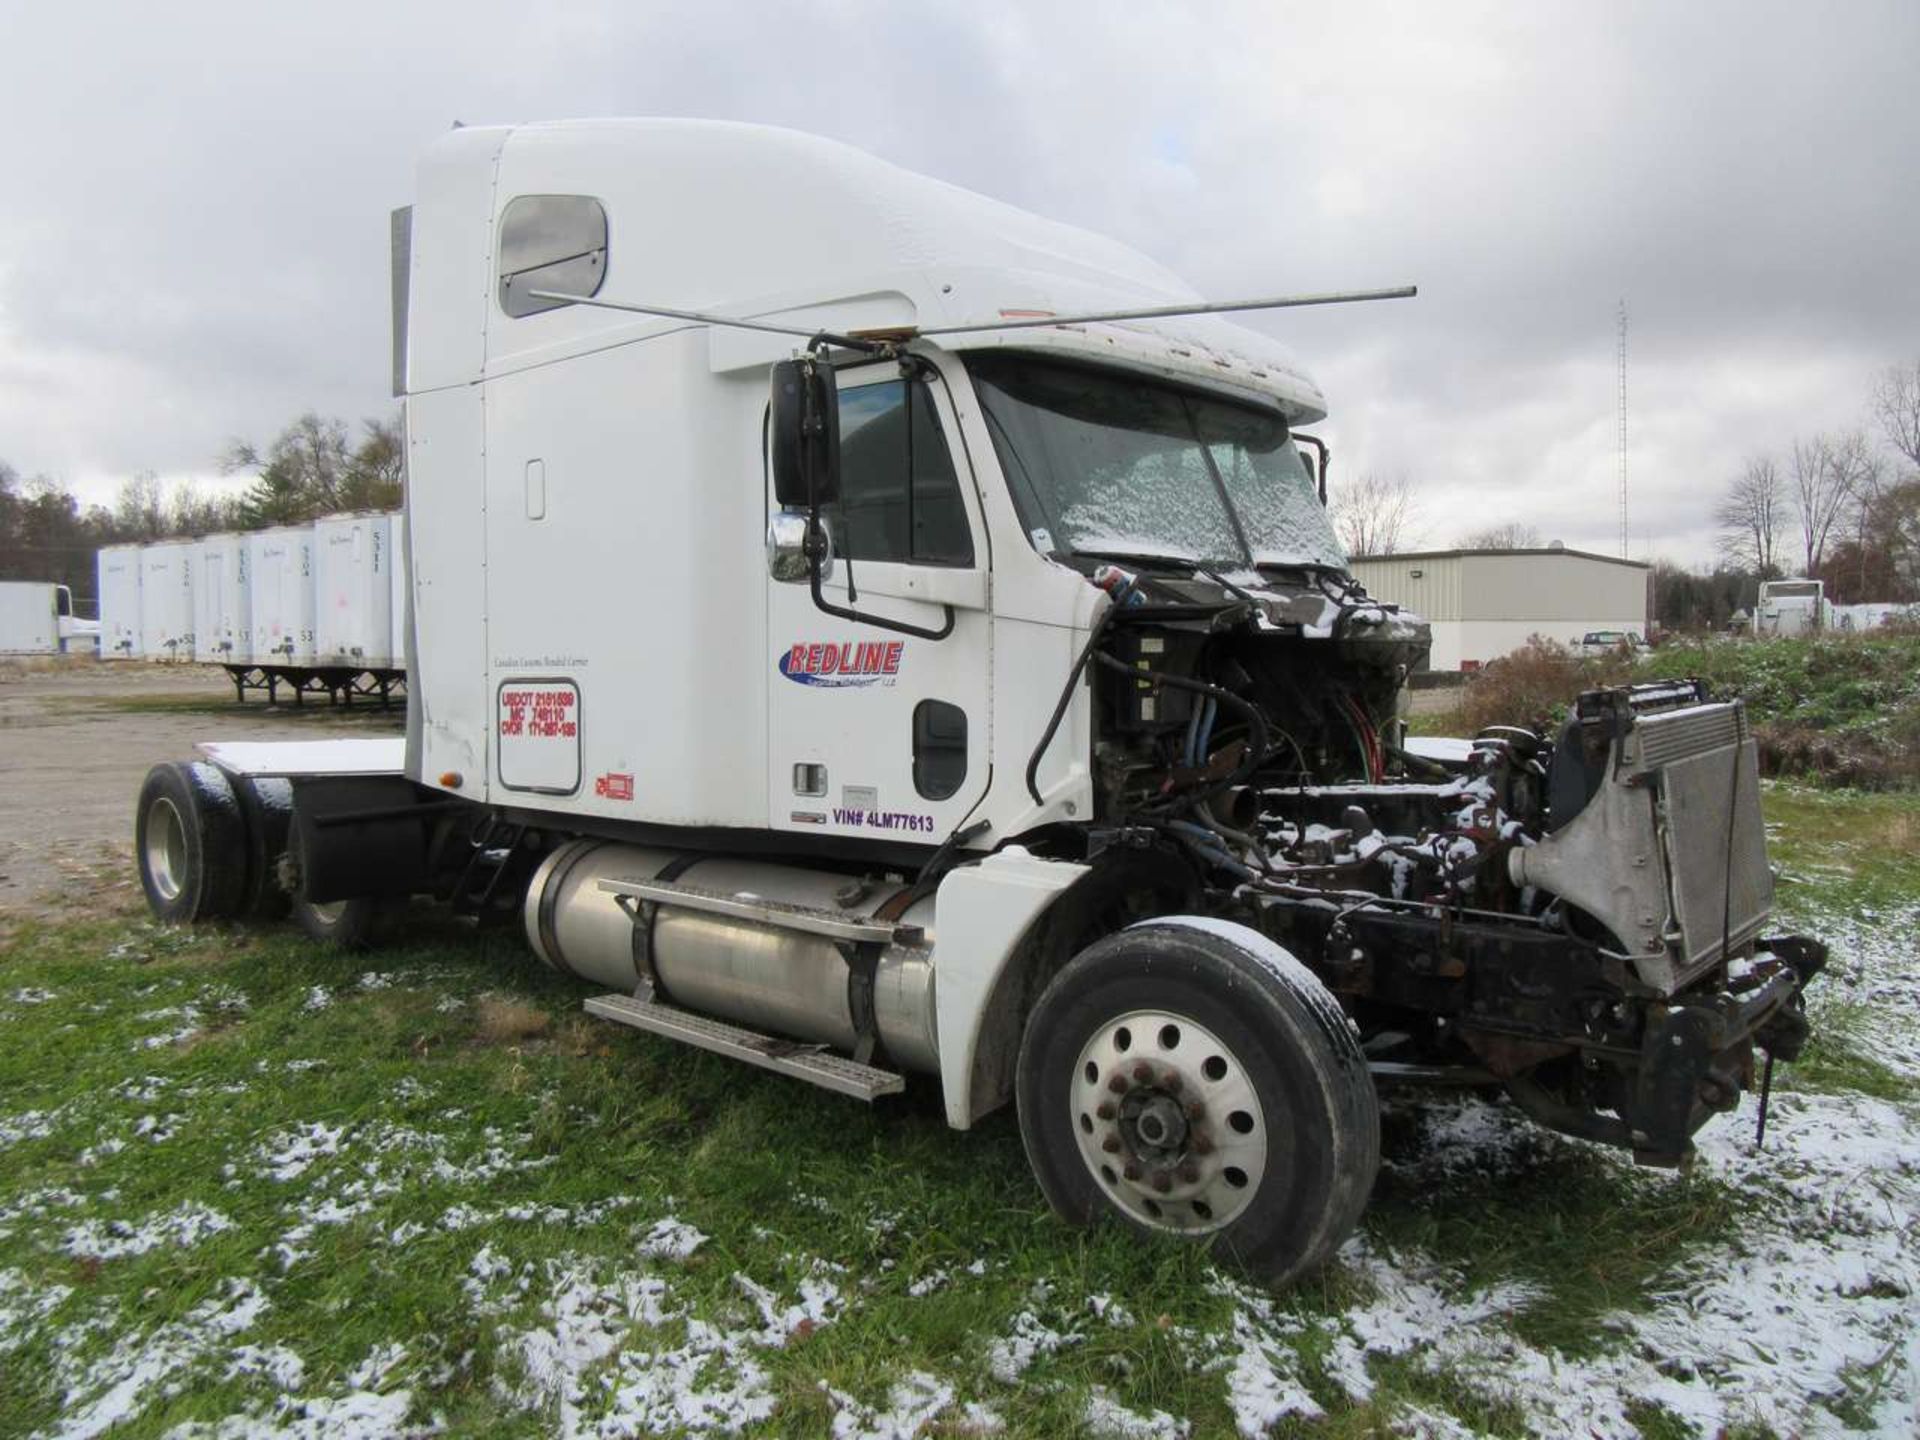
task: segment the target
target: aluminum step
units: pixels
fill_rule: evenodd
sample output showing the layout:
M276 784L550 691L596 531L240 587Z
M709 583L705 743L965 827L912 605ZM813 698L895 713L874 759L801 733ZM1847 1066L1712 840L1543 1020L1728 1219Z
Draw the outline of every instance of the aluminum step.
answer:
M883 944L921 944L924 938L920 927L864 919L853 915L766 898L746 892L728 892L674 882L640 879L603 879L597 888L616 896L766 924L776 928L805 932L836 940Z
M625 995L609 994L586 999L585 1008L589 1013L663 1037L676 1040L865 1101L905 1090L903 1076L782 1038L769 1036L678 1008Z

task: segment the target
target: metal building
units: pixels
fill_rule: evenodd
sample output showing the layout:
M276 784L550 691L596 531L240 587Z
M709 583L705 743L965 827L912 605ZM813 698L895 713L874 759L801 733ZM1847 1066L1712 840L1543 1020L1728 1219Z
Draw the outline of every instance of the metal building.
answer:
M1647 634L1650 599L1650 564L1553 546L1545 549L1499 550L1457 549L1354 558L1351 570L1372 595L1415 611L1432 623L1433 638L1430 665L1433 670L1472 669L1522 647L1534 634L1571 647L1596 630Z

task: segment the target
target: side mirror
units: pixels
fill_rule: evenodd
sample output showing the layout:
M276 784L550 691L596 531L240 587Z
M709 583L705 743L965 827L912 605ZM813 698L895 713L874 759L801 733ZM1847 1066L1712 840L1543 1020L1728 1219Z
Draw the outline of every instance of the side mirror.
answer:
M771 517L766 538L766 553L769 576L777 582L805 582L811 577L812 556L807 547L810 521L808 515L791 510L782 510ZM821 554L821 578L831 582L834 572L834 558L831 535L824 518L819 522L817 547Z
M769 418L772 474L776 502L784 509L805 509L834 502L838 497L840 456L837 385L831 368L809 357L775 363L772 369Z

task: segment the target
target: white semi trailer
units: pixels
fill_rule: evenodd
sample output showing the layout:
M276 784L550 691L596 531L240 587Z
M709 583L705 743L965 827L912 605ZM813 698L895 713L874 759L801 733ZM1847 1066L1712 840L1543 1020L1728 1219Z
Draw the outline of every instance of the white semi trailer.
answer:
M198 542L185 540L148 543L139 548L140 597L140 655L151 660L190 662L194 659L194 570Z
M706 122L603 122L455 130L425 155L415 205L396 217L396 353L408 427L409 705L405 739L204 746L205 760L155 768L137 805L140 875L155 913L178 920L268 908L282 883L310 934L356 943L391 897L431 894L482 919L518 923L546 962L582 981L592 1013L865 1099L926 1076L956 1129L1014 1102L1039 1185L1062 1215L1194 1238L1276 1282L1321 1263L1356 1222L1378 1165L1377 1083L1500 1084L1541 1123L1676 1165L1698 1127L1755 1083L1757 1053L1792 1058L1805 1033L1799 994L1825 954L1813 940L1768 937L1770 893L1753 746L1741 708L1682 684L1594 692L1557 732L1499 728L1434 758L1403 736L1395 699L1427 644L1426 626L1355 585L1324 512L1320 390L1273 340L1220 318L1165 269L1118 245L792 132Z
M394 633L392 610L395 585L392 540L392 517L386 513L362 512L323 517L314 523L313 538L315 664L331 690L350 704L356 695L383 697L402 661L392 653Z
M200 662L230 666L250 664L252 648L249 549L245 534L225 533L209 536L197 543L193 552L194 658Z
M100 652L102 659L128 659L144 657L141 641L141 584L140 545L125 544L102 547L96 557L97 591L99 598Z

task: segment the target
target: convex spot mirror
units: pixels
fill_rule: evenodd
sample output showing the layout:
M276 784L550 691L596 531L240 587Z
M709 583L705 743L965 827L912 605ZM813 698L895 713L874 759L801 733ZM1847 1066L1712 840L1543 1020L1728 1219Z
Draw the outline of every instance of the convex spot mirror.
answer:
M788 509L804 509L833 503L839 496L839 419L836 380L830 367L812 358L781 361L772 367L769 421L773 486L778 506Z
M812 559L806 545L810 522L807 515L791 510L781 510L774 515L769 524L766 540L767 564L770 577L779 582L800 582L810 579ZM821 554L821 575L824 582L833 580L835 564L831 532L824 517L820 522L818 548Z

